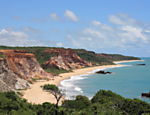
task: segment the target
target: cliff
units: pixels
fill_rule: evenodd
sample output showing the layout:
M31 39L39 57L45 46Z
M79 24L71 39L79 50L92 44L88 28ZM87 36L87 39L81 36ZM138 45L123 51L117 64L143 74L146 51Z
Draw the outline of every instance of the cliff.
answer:
M97 54L97 56L102 57L108 60L112 61L116 61L129 60L140 60L140 58L131 56L126 56L118 54L111 54L99 53L101 54Z
M117 54L110 54L96 53L92 51L88 51L83 49L73 49L65 48L47 47L14 47L0 46L0 49L10 50L10 49L14 50L15 53L26 54L26 58L29 54L30 56L34 54L34 58L35 56L37 60L40 65L46 71L55 74L66 72L73 69L85 67L91 66L102 65L109 65L114 64L113 61L132 60L139 60L139 58L134 57L130 56L126 56ZM0 57L4 57L4 56L0 54Z
M34 54L29 53L25 53L27 52L23 50L0 50L1 57L3 57L4 58L0 58L0 82L5 85L6 89L2 88L5 90L3 91L8 90L13 89L11 90L19 89L23 89L28 88L30 84L29 81L32 81L33 78L48 78L48 79L53 76L51 74L46 72L41 68L34 55ZM2 90L1 88L0 90Z
M59 69L70 70L84 67L91 66L93 65L91 63L84 60L77 55L73 50L69 49L47 49L43 52L48 53L55 54L57 55L52 57L42 65L44 65L44 68L50 68L54 67Z

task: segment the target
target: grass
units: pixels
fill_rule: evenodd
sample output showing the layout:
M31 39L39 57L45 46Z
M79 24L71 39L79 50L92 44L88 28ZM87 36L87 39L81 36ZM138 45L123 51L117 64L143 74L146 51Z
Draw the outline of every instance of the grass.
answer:
M48 68L46 69L45 70L45 71L53 74L54 75L58 75L58 74L70 72L70 71L62 69L54 68Z
M0 54L0 58L4 58L5 56L2 54Z

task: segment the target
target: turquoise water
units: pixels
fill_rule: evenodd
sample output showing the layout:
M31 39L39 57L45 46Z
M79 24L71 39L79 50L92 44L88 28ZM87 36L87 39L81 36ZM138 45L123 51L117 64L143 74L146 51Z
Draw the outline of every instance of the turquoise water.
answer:
M121 63L129 66L108 69L105 71L110 71L114 73L105 75L101 74L95 74L80 76L77 77L77 76L70 78L72 79L64 80L62 83L63 88L66 90L66 95L69 97L71 97L75 95L85 95L89 97L90 99L99 89L111 90L125 97L130 98L138 98L150 103L150 99L146 98L141 98L141 93L144 92L149 92L150 90L150 58L141 58L145 61L143 62L137 62ZM145 66L141 66L135 64L145 63L147 65Z

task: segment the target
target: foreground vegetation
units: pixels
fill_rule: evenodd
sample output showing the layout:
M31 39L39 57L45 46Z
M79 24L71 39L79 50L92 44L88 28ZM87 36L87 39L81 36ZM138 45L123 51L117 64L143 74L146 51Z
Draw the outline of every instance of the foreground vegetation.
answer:
M81 95L77 96L75 100L65 100L62 105L63 106L56 107L56 106L52 104L47 102L40 105L36 105L26 102L26 100L22 99L16 94L14 92L0 93L0 115L149 115L150 109L150 104L147 103L137 99L128 99L121 96L110 91L109 91L102 90L98 91L94 97L90 100L86 97Z

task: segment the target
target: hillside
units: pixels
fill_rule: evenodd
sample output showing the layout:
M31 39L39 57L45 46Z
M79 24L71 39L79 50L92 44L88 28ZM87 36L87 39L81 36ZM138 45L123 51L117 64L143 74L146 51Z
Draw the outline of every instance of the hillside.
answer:
M40 78L45 79L49 79L53 76L51 74L44 71L39 64L36 59L34 55L35 54L27 53L26 51L22 50L0 50L1 57L0 60L0 80L1 84L5 85L6 86L2 88L1 91L6 91L12 89L12 90L19 89L24 89L29 88L30 84L30 81L31 83L33 79L38 79Z
M54 68L61 69L69 71L69 70L81 68L91 66L93 65L91 63L84 60L75 53L74 50L68 49L62 49L58 48L60 49L56 48L58 49L48 49L44 50L45 53L50 54L54 54L56 55L52 57L43 64L42 65L45 69Z
M102 65L107 65L114 64L113 61L130 60L139 60L140 58L129 56L125 56L117 54L101 54L90 51L89 51L82 49L74 49L66 48L48 47L13 47L1 46L0 49L11 49L20 50L24 50L29 53L33 53L40 64L45 70L52 73L57 74L65 72L70 71L73 69L74 69L91 66Z
M106 54L102 53L100 54L96 54L100 57L102 57L108 60L112 61L116 61L129 60L141 60L139 58L131 56L126 56L118 54Z
M128 60L140 60L140 58L131 56L126 56L118 54L108 54L100 53L96 53L92 51L88 51L83 49L74 49L77 54L78 55L83 59L89 62L92 62L93 64L100 65L105 65L114 64L113 61L117 61Z

